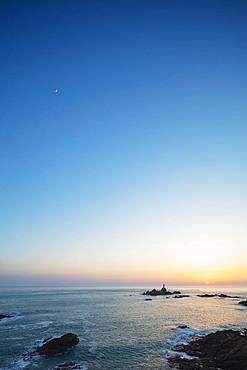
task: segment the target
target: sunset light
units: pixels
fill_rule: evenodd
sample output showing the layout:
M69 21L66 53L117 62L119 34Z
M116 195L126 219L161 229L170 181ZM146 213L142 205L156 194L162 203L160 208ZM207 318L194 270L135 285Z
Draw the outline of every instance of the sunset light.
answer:
M77 370L137 370L200 369L247 370L247 29L247 0L234 0L0 0L1 56L0 117L0 370Z

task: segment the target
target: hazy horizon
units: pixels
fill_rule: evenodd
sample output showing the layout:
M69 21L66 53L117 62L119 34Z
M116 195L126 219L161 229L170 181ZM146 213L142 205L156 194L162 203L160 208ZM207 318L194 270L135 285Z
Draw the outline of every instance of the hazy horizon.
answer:
M159 288L165 283L168 289L175 286L178 287L198 287L208 289L216 287L239 287L243 286L247 287L247 281L217 281L213 282L197 281L199 282L191 281L174 281L168 280L160 281L147 279L139 280L124 280L112 279L88 280L65 278L54 278L52 279L48 277L39 278L35 277L28 278L26 277L1 277L0 283L0 287L69 287L73 287L77 288L80 287L84 288L91 287L102 287L100 288L109 287L134 287Z

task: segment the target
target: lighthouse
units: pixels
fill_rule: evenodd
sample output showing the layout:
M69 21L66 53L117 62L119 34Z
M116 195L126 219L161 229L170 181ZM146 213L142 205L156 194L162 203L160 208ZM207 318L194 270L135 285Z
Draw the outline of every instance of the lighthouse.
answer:
M164 283L163 282L162 291L167 291L167 290Z

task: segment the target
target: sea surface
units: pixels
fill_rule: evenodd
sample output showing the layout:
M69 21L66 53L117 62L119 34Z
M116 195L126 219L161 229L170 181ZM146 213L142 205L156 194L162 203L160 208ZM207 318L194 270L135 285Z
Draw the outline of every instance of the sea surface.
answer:
M67 361L74 361L81 364L82 369L123 370L144 370L169 369L167 362L167 355L175 343L186 340L194 333L199 332L206 333L214 330L228 328L238 329L247 327L247 309L238 305L238 300L234 299L210 298L199 298L195 294L211 292L239 295L243 298L247 299L247 287L201 288L182 287L172 286L169 290L179 289L185 294L191 294L189 298L175 299L171 297L152 297L152 301L145 301L145 297L140 293L152 287L134 288L5 288L0 288L0 313L13 314L15 318L0 320L0 369L26 370L35 369L54 369L58 365ZM38 356L28 359L28 355L39 342L47 337L61 335L67 332L76 333L80 339L79 344L67 353L48 359ZM180 324L188 325L190 329L177 329Z

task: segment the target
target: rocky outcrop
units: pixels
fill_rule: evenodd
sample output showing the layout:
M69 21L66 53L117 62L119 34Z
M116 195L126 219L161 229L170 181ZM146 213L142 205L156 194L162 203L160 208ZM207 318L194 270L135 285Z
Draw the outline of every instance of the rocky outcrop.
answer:
M219 369L226 370L247 370L247 331L246 328L243 332L230 330L217 331L217 332L209 334L203 337L196 338L187 344L182 344L178 345L174 348L175 354L168 359L170 367L176 368L182 370L206 369L215 370ZM187 358L182 356L181 352L186 354Z
M246 301L241 301L237 303L240 305L242 305L247 307L247 299Z
M189 328L189 326L184 324L181 324L176 327L180 329L185 329Z
M154 290L144 292L143 295L156 296L165 296L175 294L181 294L181 292L180 291L176 291L172 292L168 291L165 287L165 286L164 284L161 290L160 290L152 289Z
M43 344L39 347L37 348L35 352L41 355L50 356L56 355L57 354L66 352L66 351L79 343L79 339L77 335L72 333L68 333L60 337L53 338L49 338L43 341Z
M145 301L152 301L152 299L150 298L146 298Z
M0 320L8 318L11 318L15 316L12 315L4 314L0 314Z
M230 296L222 293L220 294L209 294L205 293L207 294L200 294L196 295L199 297L206 298L216 297L223 298L241 298L238 296Z

